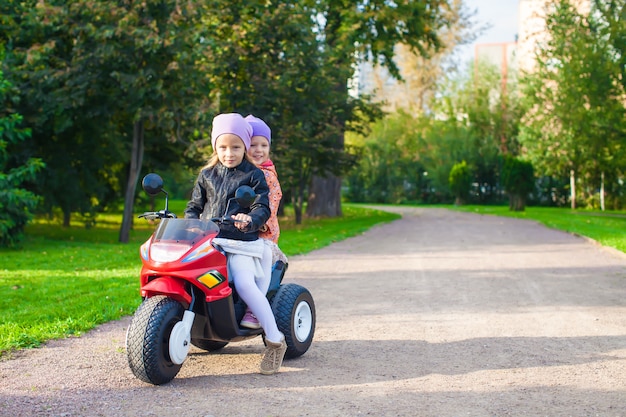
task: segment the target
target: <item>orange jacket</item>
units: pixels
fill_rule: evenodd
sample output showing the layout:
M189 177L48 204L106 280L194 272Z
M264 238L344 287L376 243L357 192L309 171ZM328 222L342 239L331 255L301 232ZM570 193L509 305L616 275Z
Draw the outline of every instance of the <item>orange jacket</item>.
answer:
M282 196L282 190L279 183L276 169L272 161L268 160L258 167L263 171L269 190L269 205L271 214L269 219L266 223L267 227L265 231L261 230L258 237L265 239L271 240L276 243L278 243L280 231L277 214Z

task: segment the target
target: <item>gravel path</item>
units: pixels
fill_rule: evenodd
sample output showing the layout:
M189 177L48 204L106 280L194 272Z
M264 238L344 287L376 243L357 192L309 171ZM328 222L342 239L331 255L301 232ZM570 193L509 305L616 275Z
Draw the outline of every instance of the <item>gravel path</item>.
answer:
M298 359L287 361L279 374L267 377L257 373L263 343L260 338L230 345L217 354L194 349L178 376L169 384L157 387L143 383L133 377L125 358L124 339L129 318L105 324L82 337L51 342L43 348L21 352L12 359L0 362L0 416L215 416L626 416L626 257L578 237L545 228L533 222L449 211L444 209L398 208L404 218L305 256L291 257L286 280L306 286L315 298L318 319L315 339L309 352Z

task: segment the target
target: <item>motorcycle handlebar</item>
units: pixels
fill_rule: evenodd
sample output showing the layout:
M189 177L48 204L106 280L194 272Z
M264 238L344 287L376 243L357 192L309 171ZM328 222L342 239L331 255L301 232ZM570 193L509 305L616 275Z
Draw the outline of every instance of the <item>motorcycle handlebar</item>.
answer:
M226 217L227 216L223 216L221 217L215 217L210 219L212 222L217 223L234 223L241 222L243 223L244 221Z
M168 211L162 210L158 212L145 212L137 217L140 218L145 218L149 220L161 219L168 218L177 218L176 214Z

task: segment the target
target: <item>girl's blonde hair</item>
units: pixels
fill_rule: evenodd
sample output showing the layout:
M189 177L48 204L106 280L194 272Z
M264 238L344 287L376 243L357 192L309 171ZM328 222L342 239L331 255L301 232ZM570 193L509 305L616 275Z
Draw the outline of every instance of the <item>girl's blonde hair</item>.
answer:
M216 150L213 150L213 152L208 161L206 165L201 168L200 171L203 171L204 169L211 168L217 165L219 161L218 155ZM253 163L253 162L247 154L245 151L244 155L244 159L248 161L249 162Z

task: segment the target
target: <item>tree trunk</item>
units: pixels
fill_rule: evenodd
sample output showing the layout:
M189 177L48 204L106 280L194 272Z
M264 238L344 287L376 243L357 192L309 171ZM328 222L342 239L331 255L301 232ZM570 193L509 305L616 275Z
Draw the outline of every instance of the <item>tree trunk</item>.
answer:
M526 201L526 197L518 194L513 194L509 195L509 207L510 211L525 211Z
M293 197L292 195L292 204L294 209L295 221L296 224L301 224L302 220L302 201L294 195Z
M329 217L338 217L342 216L341 203L341 178L333 175L325 177L313 176L311 180L307 209L306 213L308 217L328 216Z
M63 209L63 227L70 227L71 221L71 212L69 208L65 209Z
M313 174L310 181L306 213L308 217L316 217L321 216L334 217L338 217L342 216L341 203L341 190L342 178L335 175L330 172L319 172ZM335 120L340 127L340 131L332 136L332 146L338 151L343 152L345 148L345 141L344 137L345 129L345 120ZM348 99L347 80L342 84L340 83L335 89Z
M313 172L310 184L306 214L310 217L324 216L333 217L338 217L342 215L341 206L341 178L329 172ZM327 10L324 34L328 45L331 50L344 42L344 36L341 32L344 16L339 6L331 1L331 7ZM340 55L335 57L335 65L339 70L334 88L339 97L343 97L347 101L349 96L348 87L348 81L353 73L351 57ZM344 134L345 130L345 117L340 114L335 114L335 122L339 129L332 139L334 148L341 151L345 148Z
M576 207L576 196L575 181L575 177L574 170L570 170L570 184L571 192L570 196L571 202L571 209L575 209Z
M128 243L129 239L129 234L133 221L134 197L139 176L141 169L144 151L144 140L143 119L134 123L133 135L133 139L130 165L125 197L123 218L119 236L119 242L124 243Z
M301 171L298 183L298 187L291 190L292 198L292 203L294 208L295 218L295 223L298 225L302 223L302 217L304 200L305 184L305 176Z
M602 172L601 175L601 182L600 197L600 201L601 211L605 211L605 201L604 182L604 172Z

